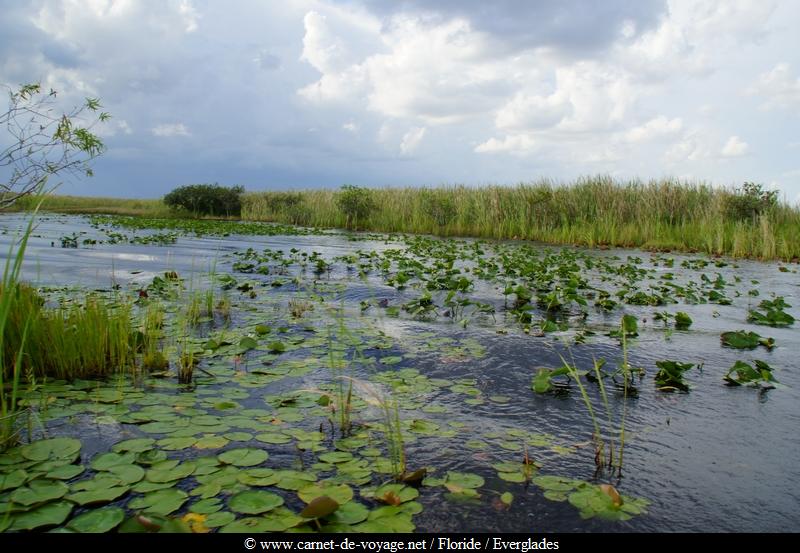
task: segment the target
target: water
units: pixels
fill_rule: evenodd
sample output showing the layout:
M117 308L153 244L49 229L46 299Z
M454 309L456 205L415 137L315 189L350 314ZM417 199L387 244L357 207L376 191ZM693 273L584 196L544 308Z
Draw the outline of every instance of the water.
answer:
M620 307L609 314L589 306L585 322L571 309L572 325L596 331L584 344L565 345L575 330L538 336L525 334L506 315L501 285L480 281L470 297L496 305L496 317L476 317L464 328L441 317L432 322L382 316L376 306L360 315L359 302L381 298L396 306L420 295L418 289L395 290L374 272L362 281L340 263L318 280L336 287L332 302L392 339L392 352L405 356L398 366L355 369L357 377L367 379L383 371L412 367L430 379L473 379L484 403L470 406L465 395L440 388L425 395L425 402L446 407L448 413L403 412L404 418L423 418L457 431L455 436L420 435L406 447L410 467L435 466L438 475L450 471L479 473L486 479L478 501L454 501L442 487L425 489L419 500L425 511L413 519L419 531L614 531L763 532L800 531L800 375L800 349L796 327L774 328L747 324L746 311L772 295L783 296L792 307L786 312L800 318L800 280L795 272L779 272L779 264L744 261L694 270L680 268L681 261L698 257L674 255L674 268L656 267L657 274L673 272L677 283L699 281L702 273L738 283L723 290L734 302L729 306L705 304L656 307L624 306L625 311L641 318L639 336L628 342L629 362L648 370L624 412L625 442L623 476L619 481L606 473L595 478L592 420L577 388L562 396L534 394L530 386L536 367L559 367L562 356L584 369L602 357L613 367L623 355L617 339L604 335L619 323ZM405 246L393 241L351 241L339 235L202 238L182 237L168 246L106 245L61 249L59 237L76 231L103 238L80 217L43 216L29 245L23 276L44 286L109 289L116 284L124 289L141 287L166 270L201 277L212 267L219 274L231 272L232 252L247 248L316 251L328 261L359 249L381 251ZM648 513L623 522L583 519L569 502L547 500L537 485L511 484L498 478L490 463L521 459L522 452L496 446L507 438L486 437L516 429L552 436L553 444L571 449L565 456L547 447L530 450L531 457L542 464L541 473L615 484L622 494L649 499ZM735 361L758 358L770 363L783 388L762 392L748 387L726 387L721 378ZM667 359L703 364L687 373L690 393L665 393L654 389L655 362ZM612 391L607 414L596 387L585 383L606 436L618 441L624 402ZM748 351L720 347L720 332L743 329L776 338L777 348ZM260 397L294 387L316 386L330 377L325 370L268 385L241 402L246 407L262 406ZM446 348L425 348L426 341L450 337L459 345L471 340L486 349L482 356L447 353ZM662 310L687 312L694 322L689 331L669 330L652 316ZM587 253L598 258L641 256L642 265L652 269L650 253L623 250ZM0 239L3 248L25 219L15 214L0 218L0 227L11 230ZM513 505L506 510L497 500L504 490L514 493ZM289 286L261 292L277 298L290 296ZM259 281L275 278L249 274L235 277ZM486 448L469 447L470 440L484 440ZM757 298L746 293L755 287L761 292ZM492 401L492 396L505 396L504 401ZM320 307L313 317L323 317Z

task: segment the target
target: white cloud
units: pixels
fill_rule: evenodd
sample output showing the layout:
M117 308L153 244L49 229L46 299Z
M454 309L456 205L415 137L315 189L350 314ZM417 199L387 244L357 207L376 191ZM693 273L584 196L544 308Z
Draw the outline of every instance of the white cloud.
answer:
M401 155L410 155L418 148L424 137L427 129L424 127L419 127L409 130L403 137L400 146Z
M478 153L493 153L504 152L516 154L529 154L535 152L541 145L531 135L525 134L514 134L505 136L502 140L495 138L491 138L475 147L474 151Z
M762 96L767 99L760 107L765 110L780 109L800 110L800 77L795 77L790 74L790 67L788 63L779 63L771 70L760 75L756 84L748 89L748 94Z
M347 122L342 125L342 129L343 129L352 133L356 133L359 129L359 125L352 121L348 121L350 122Z
M127 121L120 119L111 119L100 123L92 129L96 134L104 138L114 137L119 133L126 135L131 135L133 131Z
M185 33L190 33L196 31L198 28L198 22L199 16L192 3L190 0L180 0L177 9L183 20Z
M683 122L681 118L675 118L669 119L663 115L652 119L641 125L632 128L626 131L623 135L623 141L630 143L635 143L648 142L673 135L681 131L683 127Z
M182 123L163 123L165 124L160 124L152 128L151 131L154 136L164 137L183 136L190 136L190 133L186 126Z
M721 157L740 157L748 153L749 147L747 143L743 141L737 136L733 135L728 138L720 153Z
M521 92L515 95L510 101L498 110L495 120L496 127L500 129L512 130L546 128L553 127L573 113L573 107L564 94L554 93L548 96L532 95Z

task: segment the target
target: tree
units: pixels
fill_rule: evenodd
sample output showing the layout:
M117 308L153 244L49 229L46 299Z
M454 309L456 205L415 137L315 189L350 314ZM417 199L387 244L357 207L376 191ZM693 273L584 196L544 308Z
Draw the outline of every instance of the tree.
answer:
M0 138L0 193L0 209L9 206L22 197L38 192L50 191L56 187L45 188L49 177L60 174L75 174L92 176L91 162L105 151L103 141L90 130L98 122L106 121L111 117L108 113L100 111L101 106L97 98L86 98L84 103L66 112L59 112L56 105L57 91L44 92L39 83L21 85L18 90L4 84L0 86L8 90L9 102L7 112L0 114L0 125L8 129L8 138ZM91 115L91 121L83 120L86 115Z
M241 201L240 197L244 190L243 186L224 187L216 184L203 184L187 185L176 188L166 195L163 200L166 205L176 211L184 210L195 215L226 216L239 216L241 211Z

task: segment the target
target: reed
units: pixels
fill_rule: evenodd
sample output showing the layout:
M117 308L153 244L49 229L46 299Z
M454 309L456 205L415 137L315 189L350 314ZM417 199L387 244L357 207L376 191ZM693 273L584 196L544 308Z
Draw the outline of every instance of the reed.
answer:
M359 221L359 228L366 230L505 239L521 239L596 247L638 247L647 249L693 251L739 257L800 259L800 210L780 202L752 216L743 217L735 208L742 191L671 179L621 182L606 176L583 177L567 187L547 180L513 186L446 186L438 188L391 188L369 190L373 207L368 217ZM242 219L322 227L345 228L349 222L337 203L340 192L335 190L308 190L299 192L256 192L245 194L242 200Z

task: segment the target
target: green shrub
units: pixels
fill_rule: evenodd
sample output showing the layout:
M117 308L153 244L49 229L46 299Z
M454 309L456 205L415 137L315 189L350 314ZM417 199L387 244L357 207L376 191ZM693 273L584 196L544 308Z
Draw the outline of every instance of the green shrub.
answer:
M175 189L165 196L163 202L174 211L185 211L195 215L220 216L239 216L241 212L241 202L240 195L245 191L242 186L225 187L216 184L199 184L182 186Z
M359 222L363 223L369 216L375 207L375 202L373 196L373 192L369 189L353 185L343 185L338 193L336 197L336 204L339 209L346 218L346 228L359 229Z
M760 215L766 213L772 208L777 205L778 199L778 191L774 190L764 190L762 185L751 182L745 182L741 188L736 190L734 194L728 198L727 205L728 214L732 217L741 220L749 219L754 220Z

